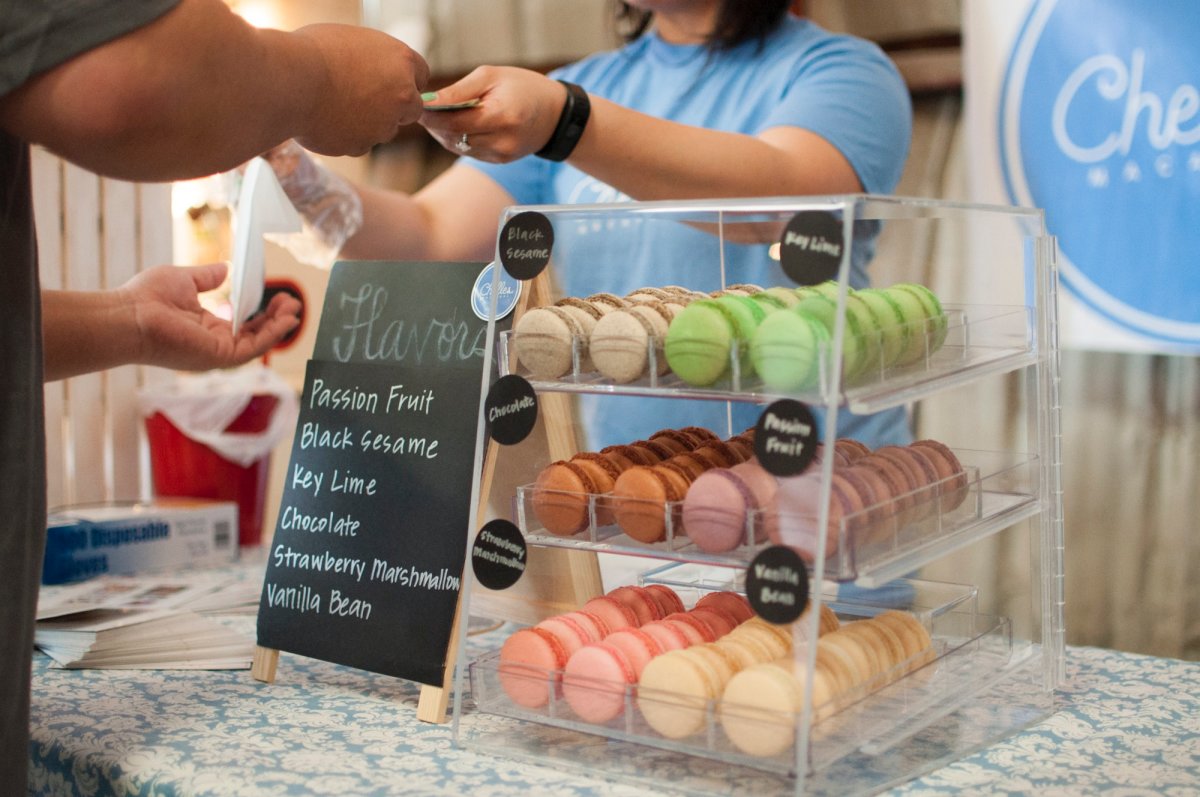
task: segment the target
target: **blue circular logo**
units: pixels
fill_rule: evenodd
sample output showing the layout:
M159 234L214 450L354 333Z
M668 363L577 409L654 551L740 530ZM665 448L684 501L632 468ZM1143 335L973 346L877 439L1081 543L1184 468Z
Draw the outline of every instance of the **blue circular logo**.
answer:
M471 299L471 305L474 312L481 320L487 321L490 317L492 295L496 294L496 320L502 319L513 311L521 293L521 283L502 269L497 270L494 261L482 269L474 284Z
M1044 208L1048 230L1059 239L1061 280L1074 296L1121 327L1179 350L1200 350L1200 196L1200 6L1191 0L1165 0L1137 4L1122 0L1035 0L1012 51L1003 86L999 118L1002 167L1011 202Z

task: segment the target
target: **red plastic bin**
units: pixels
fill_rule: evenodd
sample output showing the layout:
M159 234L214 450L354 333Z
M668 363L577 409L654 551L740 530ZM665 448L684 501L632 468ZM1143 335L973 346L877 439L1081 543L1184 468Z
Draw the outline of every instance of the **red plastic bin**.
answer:
M205 498L237 502L240 546L253 546L261 544L267 481L270 459L269 453L247 466L241 466L224 458L207 446L186 436L160 411L146 418L153 488L157 496ZM261 433L269 427L280 399L272 395L254 395L240 415L225 428L226 433Z

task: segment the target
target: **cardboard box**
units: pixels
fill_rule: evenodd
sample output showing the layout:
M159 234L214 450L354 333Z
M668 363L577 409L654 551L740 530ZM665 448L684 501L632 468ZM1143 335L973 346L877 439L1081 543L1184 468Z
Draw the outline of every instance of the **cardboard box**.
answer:
M213 566L233 562L238 555L237 505L233 502L180 499L161 499L152 503L89 507L56 512L48 518L46 547L42 577L42 584L55 584L82 580L103 574L127 574L173 567Z

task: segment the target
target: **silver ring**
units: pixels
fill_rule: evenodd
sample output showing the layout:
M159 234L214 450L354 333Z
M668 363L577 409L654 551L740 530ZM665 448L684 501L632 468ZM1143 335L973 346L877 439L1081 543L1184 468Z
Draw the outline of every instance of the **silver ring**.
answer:
M454 146L460 152L465 153L470 152L471 146L468 140L468 134L464 132Z

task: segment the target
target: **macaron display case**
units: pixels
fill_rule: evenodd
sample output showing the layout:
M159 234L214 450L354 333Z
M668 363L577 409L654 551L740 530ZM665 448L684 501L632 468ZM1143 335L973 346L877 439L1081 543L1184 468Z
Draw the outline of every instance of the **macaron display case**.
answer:
M553 581L566 573L518 572L510 579L465 578L464 610L505 620L503 646L484 650L460 633L454 715L456 740L482 750L687 794L868 794L964 755L1049 714L1063 673L1062 552L1054 243L1038 210L855 194L848 196L511 208L500 221L492 297L503 294L503 278L523 282L527 301L502 332L493 319L487 344L499 369L481 416L477 494L510 533L508 550L556 549L621 563L617 582L567 601L534 587L498 604L481 598L520 579ZM990 274L981 295L925 285L930 247L910 244L934 239L987 241L988 262L961 262ZM901 409L931 429L939 412L970 419L950 438L864 443L838 419ZM676 426L639 427L634 409L624 439L597 433L586 407L630 398L680 410ZM532 434L514 439L492 408L522 403L544 408ZM1019 395L1022 411L1008 418L972 417L978 390ZM686 262L685 279L647 286L638 258ZM725 409L722 422L698 427L682 409L698 402ZM502 382L528 399L490 396ZM463 711L486 715L487 723L458 723Z

